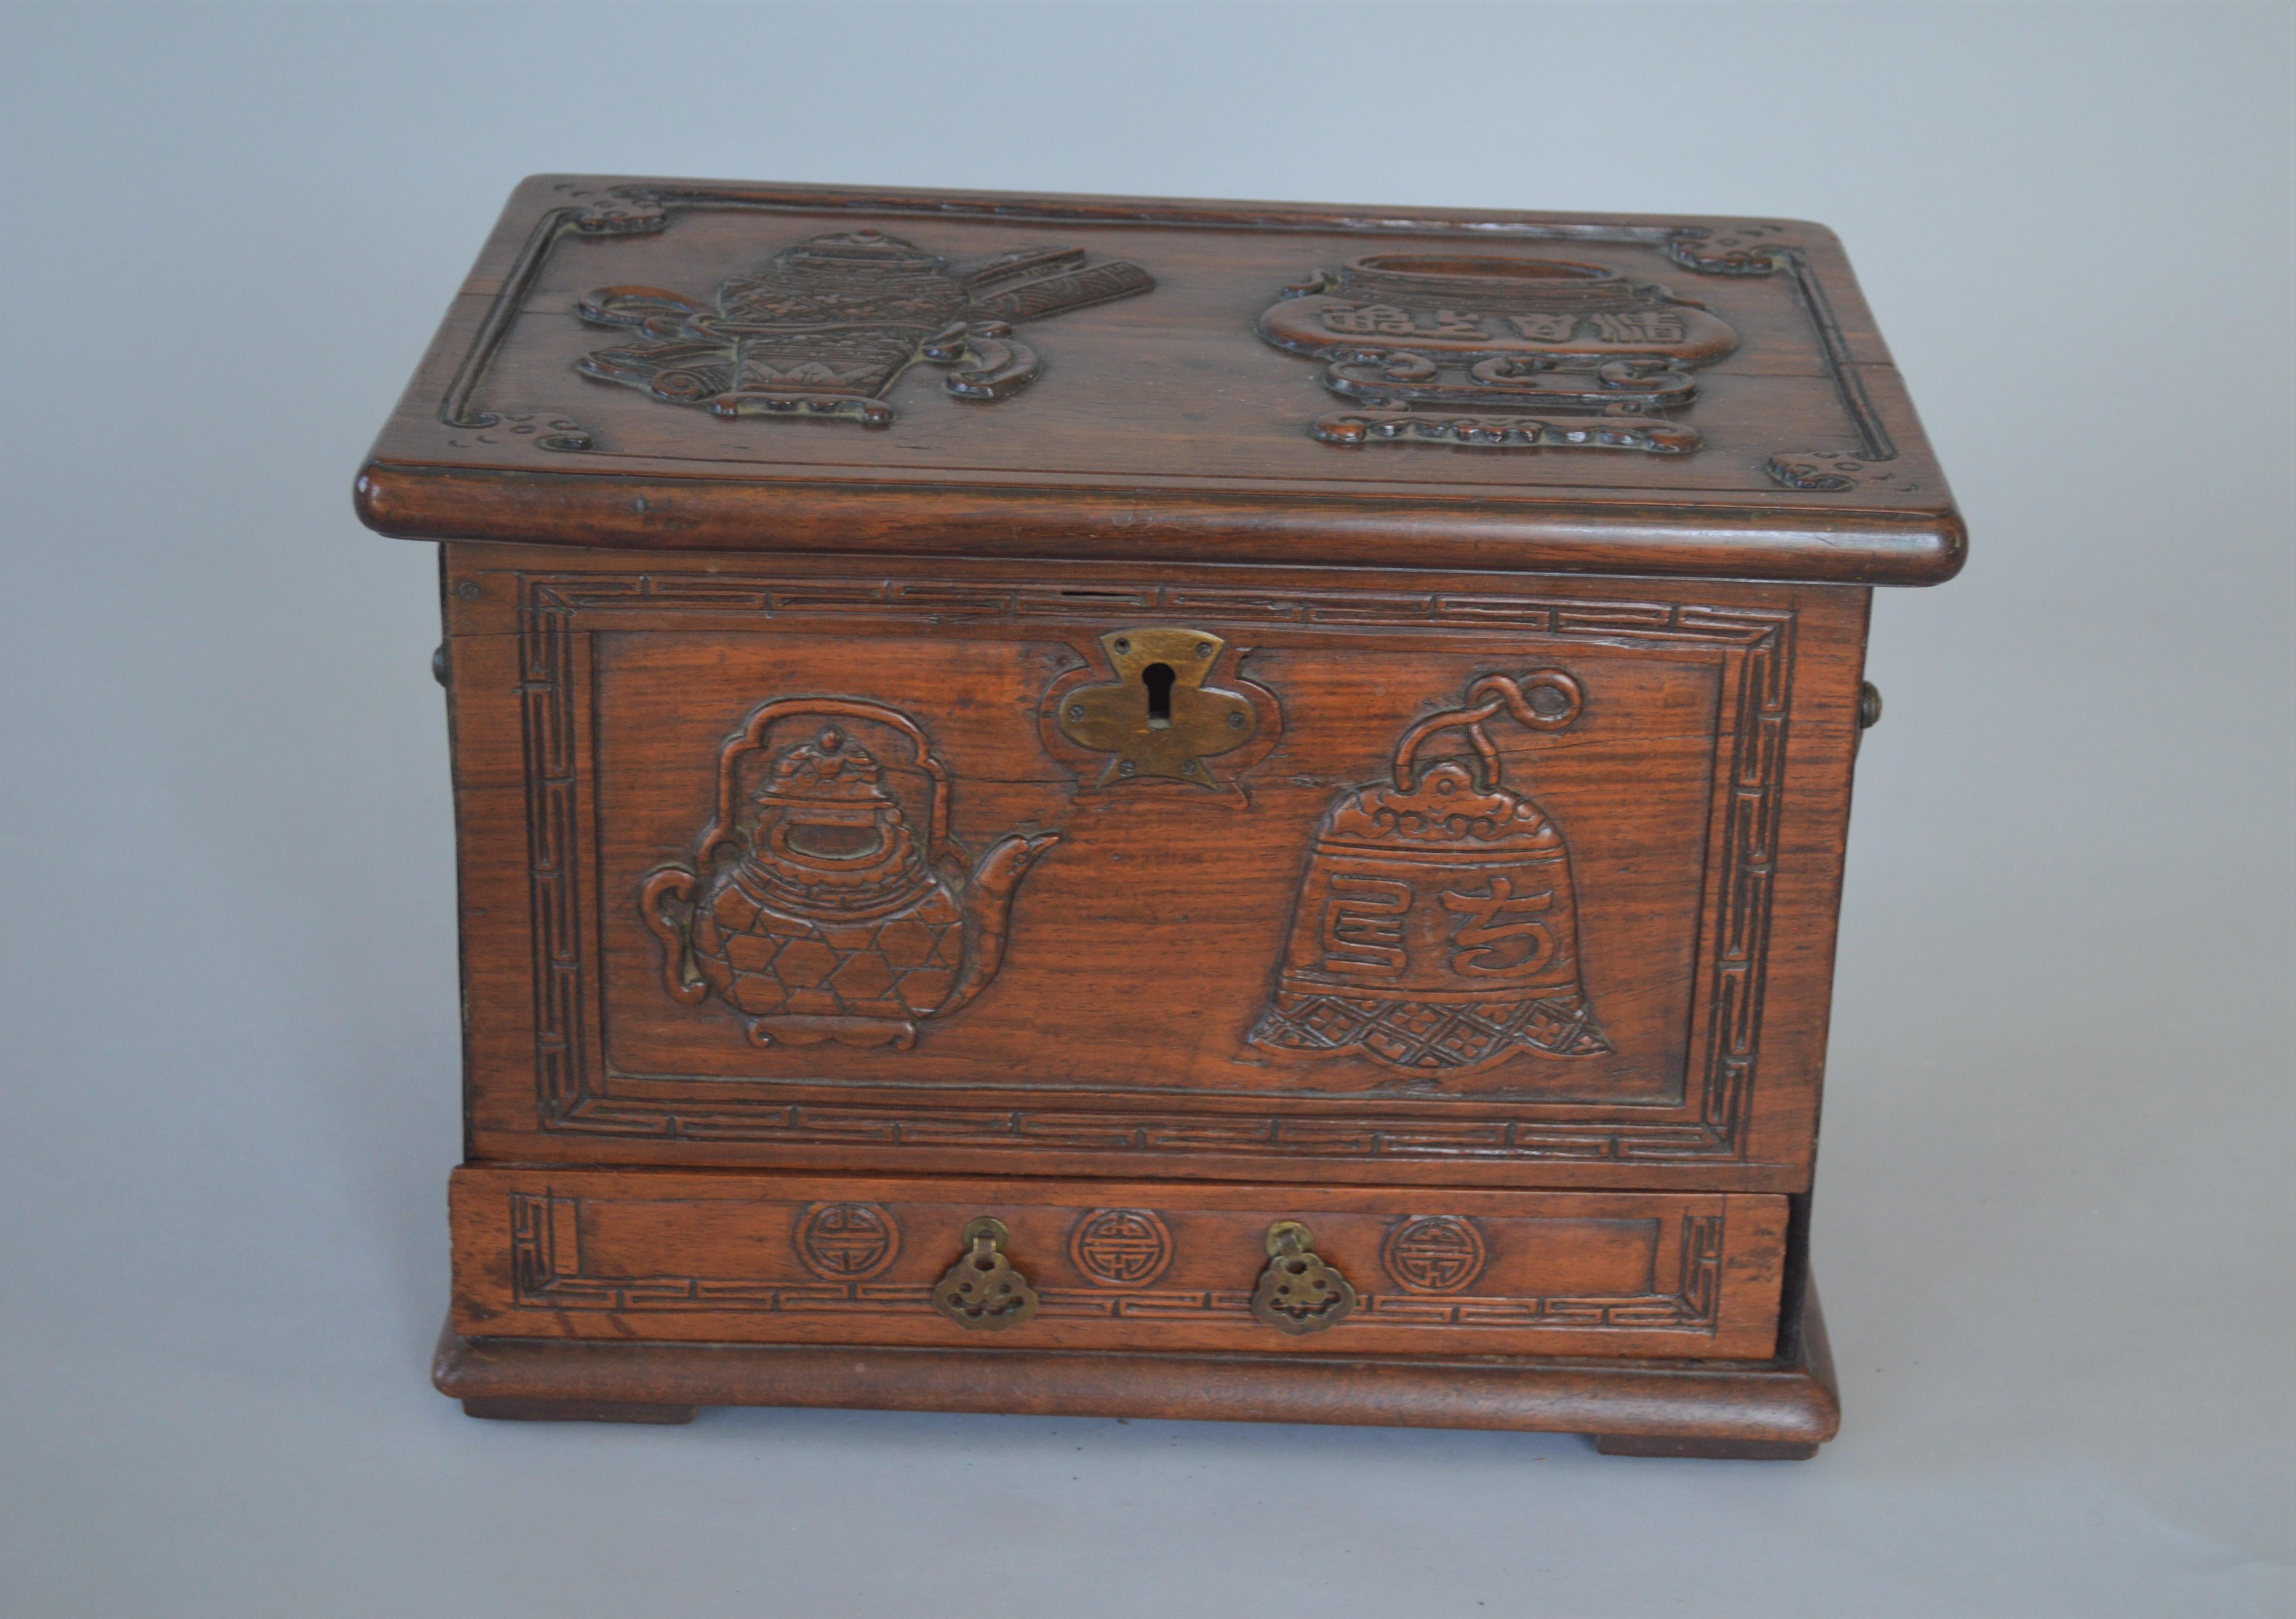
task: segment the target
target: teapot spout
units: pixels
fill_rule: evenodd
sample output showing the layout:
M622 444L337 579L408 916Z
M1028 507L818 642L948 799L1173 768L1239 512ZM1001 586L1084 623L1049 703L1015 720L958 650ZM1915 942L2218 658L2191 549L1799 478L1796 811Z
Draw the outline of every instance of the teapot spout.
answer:
M1008 936L1011 906L1021 879L1042 854L1061 840L1057 833L1029 838L1010 837L998 843L982 858L965 886L964 961L950 998L935 1015L944 1015L962 1008L982 991L998 970Z

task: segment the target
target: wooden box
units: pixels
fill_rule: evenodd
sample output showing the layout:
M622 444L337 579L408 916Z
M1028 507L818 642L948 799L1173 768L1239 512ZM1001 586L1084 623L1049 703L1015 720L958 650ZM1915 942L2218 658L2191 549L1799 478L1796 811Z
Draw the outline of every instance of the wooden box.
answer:
M704 1403L793 1403L1582 1430L1628 1453L1807 1456L1837 1422L1805 1241L1853 759L1879 699L1860 680L1870 587L1943 581L1963 560L1962 525L1833 236L1807 223L1382 209L540 176L520 186L357 485L360 515L385 534L441 541L466 1028L466 1164L453 1177L454 1298L436 1378L475 1414L679 1420Z

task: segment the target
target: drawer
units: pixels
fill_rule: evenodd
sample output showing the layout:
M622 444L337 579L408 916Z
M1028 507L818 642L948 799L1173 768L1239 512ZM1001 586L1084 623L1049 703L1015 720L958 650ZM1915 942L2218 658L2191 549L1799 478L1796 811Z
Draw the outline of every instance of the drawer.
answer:
M1237 1352L1767 1358L1775 1347L1787 1201L1775 1195L1460 1190L829 1176L750 1173L469 1167L454 1177L455 1331L471 1337Z

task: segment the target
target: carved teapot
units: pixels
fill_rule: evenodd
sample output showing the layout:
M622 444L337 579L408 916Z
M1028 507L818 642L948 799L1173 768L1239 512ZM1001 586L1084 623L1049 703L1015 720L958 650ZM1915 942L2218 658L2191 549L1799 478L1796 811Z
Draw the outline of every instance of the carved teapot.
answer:
M970 869L948 830L949 775L914 720L894 709L858 699L792 699L766 704L726 745L719 761L718 814L700 837L693 866L668 865L648 874L640 894L641 912L663 947L663 985L678 1002L698 1005L713 993L748 1018L751 1043L911 1048L920 1023L956 1011L985 989L1001 965L1012 904L1021 879L1058 835L1006 837ZM794 718L866 720L897 732L913 748L912 767L931 782L929 817L922 836L883 782L885 766L836 723L776 755L750 798L755 809L745 828L735 810L737 765L779 721Z

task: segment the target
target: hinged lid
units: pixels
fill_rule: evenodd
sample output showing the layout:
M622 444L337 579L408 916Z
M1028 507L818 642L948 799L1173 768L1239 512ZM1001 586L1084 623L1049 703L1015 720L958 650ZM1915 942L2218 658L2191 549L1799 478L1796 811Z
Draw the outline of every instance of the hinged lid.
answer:
M1950 576L1964 555L1961 521L1836 240L1821 226L1792 222L1387 209L538 176L519 187L358 482L361 516L391 535L603 545L1505 568L1923 585Z

